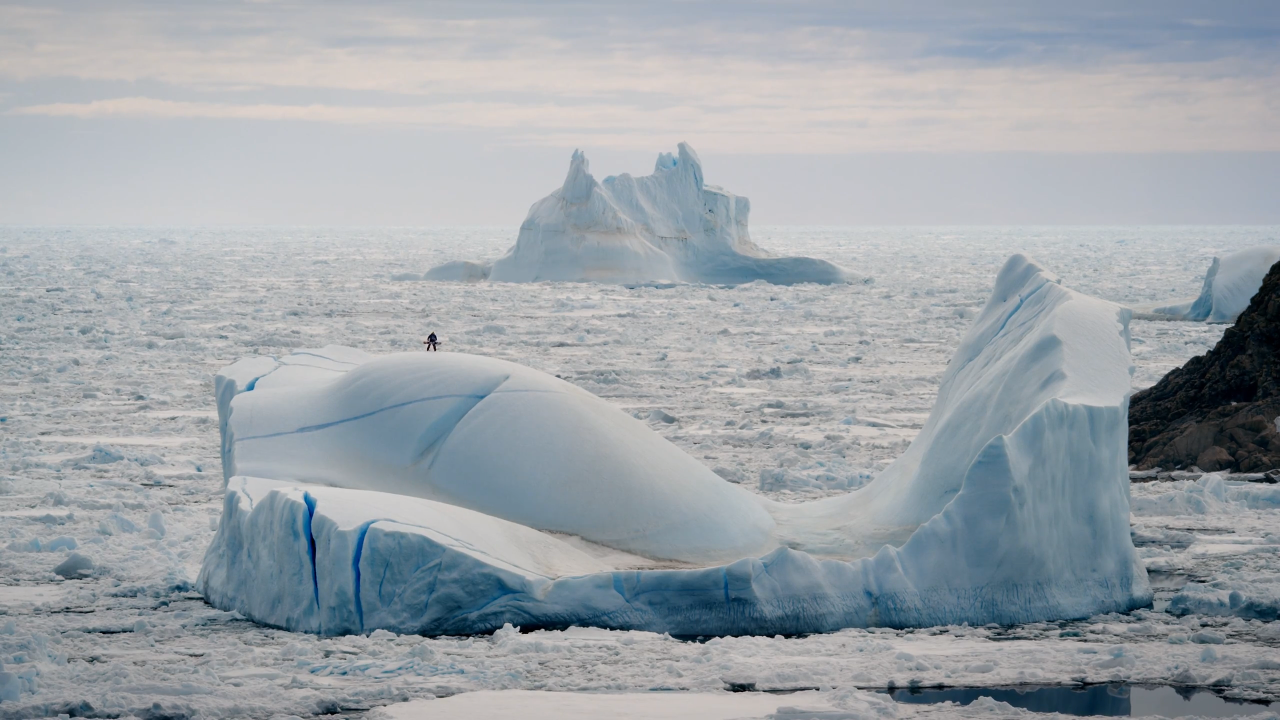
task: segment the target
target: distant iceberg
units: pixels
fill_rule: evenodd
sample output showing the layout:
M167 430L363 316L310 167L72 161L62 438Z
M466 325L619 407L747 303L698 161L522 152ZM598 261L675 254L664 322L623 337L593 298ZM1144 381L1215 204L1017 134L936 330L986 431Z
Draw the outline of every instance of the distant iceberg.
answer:
M635 177L625 174L597 181L590 173L584 153L575 150L564 185L533 205L513 247L490 267L471 262L464 274L458 261L434 268L423 277L428 280L477 280L483 272L489 280L511 282L560 281L594 281L606 283L692 282L735 285L762 279L773 284L842 283L852 279L846 271L828 261L802 257L771 257L751 241L748 230L749 200L704 182L701 162L689 144L679 143L677 155L661 153L651 176Z
M1280 260L1280 246L1258 246L1214 258L1205 276L1200 295L1192 301L1154 308L1152 314L1169 316L1177 319L1215 323L1232 323L1248 306L1270 268Z
M1014 255L999 274L990 300L946 369L931 418L906 453L866 487L842 497L797 505L775 503L727 483L641 423L573 385L512 363L461 354L419 353L379 357L337 346L239 362L218 373L217 390L227 488L223 516L196 584L210 603L270 625L325 634L363 633L382 628L400 633L455 634L492 631L507 623L527 628L584 625L697 635L807 633L857 626L915 626L1046 621L1131 609L1151 602L1148 580L1130 540L1126 419L1129 391L1128 310L1066 289L1033 262Z

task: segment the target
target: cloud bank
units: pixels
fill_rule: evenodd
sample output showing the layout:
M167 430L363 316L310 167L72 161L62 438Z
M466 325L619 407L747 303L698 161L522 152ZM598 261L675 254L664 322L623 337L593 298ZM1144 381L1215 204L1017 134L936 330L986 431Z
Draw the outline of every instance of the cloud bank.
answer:
M709 153L811 153L885 151L1171 152L1280 150L1280 49L1277 12L1266 4L1130 3L1119 9L1104 4L976 3L959 10L941 2L909 2L887 9L868 3L754 3L734 8L706 3L609 4L435 3L424 9L393 2L303 5L286 2L191 4L10 4L0 8L0 111L9 115L71 117L88 121L125 118L204 119L487 130L496 144L651 148L684 137Z

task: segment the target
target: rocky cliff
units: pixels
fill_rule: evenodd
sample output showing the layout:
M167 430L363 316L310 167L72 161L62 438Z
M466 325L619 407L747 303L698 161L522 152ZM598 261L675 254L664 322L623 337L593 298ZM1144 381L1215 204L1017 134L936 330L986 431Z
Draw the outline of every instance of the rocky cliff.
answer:
M1280 414L1280 263L1272 266L1248 306L1211 351L1170 372L1159 383L1132 396L1129 413L1130 431L1129 442L1130 462L1140 469L1159 467L1168 470L1195 465L1206 471L1229 470L1244 472L1259 472L1280 468L1280 434L1277 430L1277 419Z

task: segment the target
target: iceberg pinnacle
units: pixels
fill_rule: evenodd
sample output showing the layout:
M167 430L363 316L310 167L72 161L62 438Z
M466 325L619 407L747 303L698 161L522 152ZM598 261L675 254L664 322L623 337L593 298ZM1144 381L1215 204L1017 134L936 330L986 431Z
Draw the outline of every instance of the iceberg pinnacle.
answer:
M595 180L584 152L576 149L571 158L569 170L561 187L533 205L520 229L516 244L488 270L488 280L518 282L547 281L595 281L612 283L683 282L734 284L763 280L776 284L848 282L850 275L828 261L801 257L771 257L751 241L748 229L749 200L705 183L701 161L688 143L679 143L676 154L660 153L652 175L637 177L626 174ZM426 279L453 279L454 271L431 272Z

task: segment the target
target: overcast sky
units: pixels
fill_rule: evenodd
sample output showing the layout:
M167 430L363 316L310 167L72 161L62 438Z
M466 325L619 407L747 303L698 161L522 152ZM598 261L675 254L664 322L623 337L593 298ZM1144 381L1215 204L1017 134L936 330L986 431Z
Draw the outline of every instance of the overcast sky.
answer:
M655 155L686 139L703 157L707 180L752 198L753 222L783 224L1280 223L1280 2L1080 2L803 2L362 2L0 2L0 223L515 225L533 202L560 183L573 148L586 149L596 175L650 172Z

